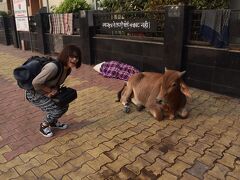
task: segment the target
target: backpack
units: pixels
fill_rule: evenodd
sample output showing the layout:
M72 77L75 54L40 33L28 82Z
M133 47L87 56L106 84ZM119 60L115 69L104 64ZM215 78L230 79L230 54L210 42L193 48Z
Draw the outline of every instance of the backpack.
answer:
M22 66L21 66L14 69L13 74L16 80L19 87L26 90L32 90L33 88L32 82L35 77L40 73L42 69L47 63L52 62L56 64L58 68L58 72L55 77L52 78L48 81L50 81L56 78L59 74L63 72L63 65L58 61L52 58L48 57L31 56Z

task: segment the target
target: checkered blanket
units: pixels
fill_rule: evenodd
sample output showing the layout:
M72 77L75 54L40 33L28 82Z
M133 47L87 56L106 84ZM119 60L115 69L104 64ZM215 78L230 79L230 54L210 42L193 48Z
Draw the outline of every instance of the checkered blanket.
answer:
M52 14L50 14L48 15L49 23L49 33L52 34L53 34L53 29L52 20L53 22L52 18Z
M71 35L73 34L73 13L65 13L64 16L64 34Z
M60 16L59 14L58 14L51 14L50 17L51 22L49 23L51 23L52 31L51 30L52 34L60 34L61 32Z
M73 14L71 13L67 13L65 14L50 14L49 16L50 32L50 33L55 34L63 34L72 35L73 33Z
M104 77L113 78L119 79L127 81L131 75L132 76L134 74L139 72L139 70L130 65L118 62L119 61L108 61L110 62L106 62L101 65L100 72Z

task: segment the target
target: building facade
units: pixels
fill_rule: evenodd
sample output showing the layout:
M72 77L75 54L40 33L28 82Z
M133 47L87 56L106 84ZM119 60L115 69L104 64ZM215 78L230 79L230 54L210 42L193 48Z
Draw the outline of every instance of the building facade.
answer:
M53 7L56 7L60 5L63 0L26 0L27 5L28 9L28 12L29 16L35 15L42 7L46 12L50 12ZM2 11L6 12L10 14L13 14L13 9L12 0L0 0L0 11ZM86 2L92 6L92 9L97 9L96 0L86 0Z
M11 3L11 1L9 0L0 0L0 11L4 11L5 12L10 13L12 9L11 6L12 8Z

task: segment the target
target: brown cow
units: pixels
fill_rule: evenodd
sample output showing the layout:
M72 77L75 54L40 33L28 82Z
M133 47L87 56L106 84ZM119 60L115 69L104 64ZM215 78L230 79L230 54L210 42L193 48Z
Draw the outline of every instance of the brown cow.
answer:
M177 115L184 119L188 116L188 112L185 107L186 103L186 96L190 97L189 89L188 88L181 78L185 71L181 72L173 70L169 70L165 69L165 73L163 74L151 72L144 72L135 74L130 77L126 85L118 92L118 96L124 107L125 112L129 112L129 102L132 101L138 108L140 111L144 107L146 107L154 117L158 120L162 120L166 115L170 119L174 119Z

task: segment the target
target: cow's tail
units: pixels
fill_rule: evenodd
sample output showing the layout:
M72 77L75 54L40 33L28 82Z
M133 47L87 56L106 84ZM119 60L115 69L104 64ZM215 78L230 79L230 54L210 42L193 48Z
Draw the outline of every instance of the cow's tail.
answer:
M126 81L123 86L119 92L117 94L117 98L116 102L120 102L120 101L122 94L123 91L127 85Z

